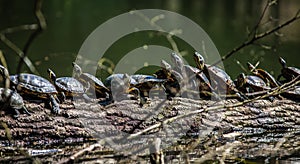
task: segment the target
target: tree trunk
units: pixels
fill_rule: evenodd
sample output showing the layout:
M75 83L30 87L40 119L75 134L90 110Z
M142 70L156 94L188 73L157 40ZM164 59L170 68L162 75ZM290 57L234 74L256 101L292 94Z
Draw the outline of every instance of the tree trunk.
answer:
M81 102L68 102L60 106L62 110L59 115L52 115L49 109L44 109L44 104L34 103L26 103L26 107L33 113L30 117L22 113L17 120L8 115L1 114L0 143L0 162L14 162L38 160L52 162L86 161L91 162L120 161L124 162L143 161L150 162L149 154L150 142L159 138L161 151L157 150L153 153L160 152L164 155L165 163L180 161L185 162L190 161L201 162L210 160L231 161L267 159L271 160L290 158L300 155L300 104L294 101L286 100L276 100L272 102L265 100L260 100L238 107L205 111L207 107L216 105L237 103L236 99L218 102L203 100L194 100L182 98L176 98L172 100L162 101L157 99L153 99L141 108L136 100L126 100L114 103L104 107L97 104L88 104ZM104 144L103 139L108 137L116 144L122 145L123 141L115 139L123 135L135 134L167 119L196 110L200 110L198 114L174 120L160 127L151 129L142 135L134 136L125 140L130 142L129 146L121 147L121 150L114 148L112 144ZM89 147L81 154L73 155ZM94 144L100 139L100 144ZM126 150L131 152L126 154Z

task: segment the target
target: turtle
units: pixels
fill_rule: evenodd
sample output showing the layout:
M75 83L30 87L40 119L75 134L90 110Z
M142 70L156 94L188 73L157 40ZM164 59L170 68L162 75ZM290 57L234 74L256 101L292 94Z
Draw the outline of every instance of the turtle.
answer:
M130 78L136 81L130 85L133 87L135 87L140 91L141 97L149 97L149 94L150 90L157 86L161 86L167 80L165 79L159 79L154 76L148 75L137 74L129 76L131 77Z
M237 88L243 92L246 93L248 93L260 91L268 90L272 89L264 82L264 80L257 76L249 75L246 76L244 73L242 73L238 76L237 81Z
M60 110L57 95L58 93L54 85L51 83L46 79L40 76L32 74L26 73L22 73L15 75L13 75L9 76L6 68L2 66L0 66L1 73L5 78L9 77L10 81L10 88L16 89L19 94L24 98L28 99L29 100L37 99L41 100L45 100L48 102L45 104L50 105L53 114L58 114Z
M281 57L279 57L279 61L281 64L283 68L281 69L281 73L278 77L277 80L279 81L282 76L288 81L290 81L299 76L300 74L300 69L299 69L295 67L289 67L286 65L286 61Z
M105 86L107 86L111 91L112 97L113 95L113 100L118 101L120 101L126 99L139 99L140 101L140 105L144 104L143 100L140 96L140 92L138 88L132 86L138 83L126 73L124 74L119 73L117 74L113 74L106 78L106 79L104 82Z
M202 71L195 67L193 67L189 65L185 65L181 57L174 52L172 53L171 54L171 59L175 65L175 67L174 69L178 72L180 72L185 81L188 85L189 90L195 90L196 87L199 93L200 90L200 93L204 93L206 94L201 94L206 97L209 97L214 94L212 93L213 89L207 77Z
M74 70L76 80L77 79L83 84L85 85L85 88L89 88L89 92L96 93L96 97L99 98L104 98L111 99L111 93L109 89L104 85L102 81L93 75L92 75L88 73L83 73L81 67L77 64L74 62L72 63Z
M300 86L296 86L288 90L283 92L284 93L281 93L282 96L289 99L294 100L299 102L300 100Z
M164 89L166 93L167 99L171 99L171 98L176 96L180 96L180 84L179 82L183 81L183 79L182 75L178 72L173 70L170 64L165 61L166 60L161 60L161 69L157 70L154 74L155 77L159 79L165 79L164 84L163 82Z
M50 80L54 85L61 96L61 101L65 101L66 98L70 98L74 100L73 98L75 97L79 97L83 98L86 102L92 102L92 99L85 93L88 88L84 88L84 87L79 81L72 77L61 77L57 78L54 72L49 68L48 68L47 72L48 72Z
M27 115L31 115L28 111L24 104L23 99L15 90L13 90L6 88L0 88L0 108L5 110L9 109L13 109L14 110L14 114L13 116L14 118L18 118L20 113L20 110L23 110Z
M225 71L221 69L216 66L212 66L207 64L205 64L205 61L203 57L200 53L196 52L195 52L193 57L196 63L198 69L204 73L210 81L210 83L214 89L215 90L217 89L220 93L220 91L230 95L231 94L235 94L238 98L241 101L248 98L236 88L235 84L231 78Z
M280 85L274 77L269 73L265 70L260 68L255 68L255 66L254 66L249 62L247 62L248 69L255 75L259 77L264 80L267 85L273 88L276 87L280 86Z

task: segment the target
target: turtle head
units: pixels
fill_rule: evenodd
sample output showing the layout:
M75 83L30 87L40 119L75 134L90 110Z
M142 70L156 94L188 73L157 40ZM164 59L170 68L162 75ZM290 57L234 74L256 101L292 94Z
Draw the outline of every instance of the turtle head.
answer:
M10 85L10 81L9 74L7 68L3 67L5 66L0 65L0 77L3 82L4 86L7 87Z
M182 69L184 64L184 63L181 57L174 52L172 53L171 54L171 58L172 62L176 65L174 66L180 69Z
M198 69L203 70L205 65L204 62L205 62L203 57L199 52L195 52L193 56L195 61L198 68Z
M56 80L56 76L54 72L50 69L48 67L47 73L48 71L49 77L51 80L51 81L55 82Z
M82 74L82 70L80 66L74 62L72 62L73 67L73 71L74 71L76 77L80 76Z
M237 79L237 87L239 88L243 86L246 82L246 75L243 73L239 74L239 75Z
M0 65L0 73L3 78L8 78L9 76L9 74L7 68L3 67L5 66Z
M281 57L279 57L279 62L281 63L282 67L286 68L286 61Z
M166 70L170 71L171 69L171 65L164 60L162 60L161 63L161 67Z

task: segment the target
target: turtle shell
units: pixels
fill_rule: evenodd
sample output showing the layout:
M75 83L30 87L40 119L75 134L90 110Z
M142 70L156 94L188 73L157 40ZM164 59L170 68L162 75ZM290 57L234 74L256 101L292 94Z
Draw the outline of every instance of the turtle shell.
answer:
M47 98L48 96L48 94L57 94L57 90L56 90L55 86L46 79L42 77L33 74L29 74L23 73L22 74L10 76L10 79L13 84L13 85L17 86L17 89L20 94L25 94L29 96L36 96L40 98Z
M223 89L224 90L228 92L226 93L229 93L236 92L234 91L236 87L230 76L223 70L215 66L205 65L204 69L204 73L209 79L213 88Z
M80 77L86 82L90 82L91 85L97 90L102 90L108 92L109 92L109 89L105 86L101 80L94 76L88 73L82 73Z
M264 81L260 77L254 76L248 75L250 76L246 76L246 85L250 87L255 91L269 90L271 88L269 87L268 87Z
M165 81L165 79L159 79L154 76L148 75L137 74L135 75L131 75L130 78L133 79L132 82L133 80L136 81L131 84L138 84L146 82L152 83L150 82L156 83L160 83Z
M286 78L288 80L293 80L291 79L295 78L300 75L300 69L299 69L295 67L285 67L287 68L283 68L281 71L282 74L284 78Z
M55 84L58 90L63 92L67 95L65 96L73 96L77 94L82 94L86 91L85 90L83 86L79 81L74 78L70 77L61 77L56 79Z
M115 81L121 84L122 83L125 81L121 79L123 79L125 74L113 74L106 78L105 82L104 80L105 87L106 85L109 89L111 87L111 83L114 81ZM129 76L129 85L132 85L137 84L136 80L135 80Z
M11 89L0 88L0 105L2 106L6 103L8 102L9 103L9 107L10 107L14 109L18 109L22 108L24 104L23 99L17 92L10 90ZM7 98L11 95L10 99L7 100Z

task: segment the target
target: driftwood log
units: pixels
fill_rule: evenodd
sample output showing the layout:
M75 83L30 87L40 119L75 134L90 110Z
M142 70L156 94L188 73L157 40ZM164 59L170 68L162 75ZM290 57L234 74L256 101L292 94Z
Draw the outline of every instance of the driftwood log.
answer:
M44 103L26 103L27 108L33 113L30 117L22 113L18 119L14 119L9 115L1 113L0 140L0 163L37 161L50 162L116 162L132 162L143 161L150 162L149 149L151 152L151 141L161 140L160 149L150 153L160 152L165 162L183 162L192 161L196 162L213 161L221 161L230 162L247 160L251 161L268 160L279 160L292 159L300 156L300 103L289 100L276 100L272 102L265 100L258 100L238 107L201 112L201 109L220 104L232 104L238 102L234 100L229 100L218 102L203 100L194 100L182 98L175 98L171 100L164 101L157 99L152 99L141 108L136 100L126 100L114 103L104 107L97 104L89 104L82 102L68 102L59 106L63 109L59 115L52 115L49 109L44 108ZM184 114L194 110L199 110L198 114L174 120L167 125L146 131L145 129L172 117ZM114 148L102 139L106 137L111 138L118 146L122 144L127 146ZM137 134L143 131L143 135L127 136L131 134ZM120 140L120 134L125 136L125 140Z

